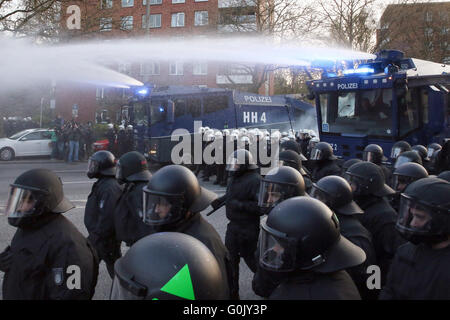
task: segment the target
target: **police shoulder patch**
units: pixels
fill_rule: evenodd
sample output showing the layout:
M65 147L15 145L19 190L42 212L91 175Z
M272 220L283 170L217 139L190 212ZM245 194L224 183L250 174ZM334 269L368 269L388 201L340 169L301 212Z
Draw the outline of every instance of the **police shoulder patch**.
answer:
M63 279L64 275L63 268L54 268L52 269L53 275L53 277L55 284L59 286L60 285L63 283Z

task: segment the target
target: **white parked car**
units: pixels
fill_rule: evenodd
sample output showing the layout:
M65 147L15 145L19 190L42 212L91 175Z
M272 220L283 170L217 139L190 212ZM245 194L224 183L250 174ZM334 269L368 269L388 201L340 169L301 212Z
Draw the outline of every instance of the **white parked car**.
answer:
M53 130L49 129L28 129L17 133L8 138L0 138L0 160L7 161L14 159L14 157L35 156L50 156L52 152L51 139Z

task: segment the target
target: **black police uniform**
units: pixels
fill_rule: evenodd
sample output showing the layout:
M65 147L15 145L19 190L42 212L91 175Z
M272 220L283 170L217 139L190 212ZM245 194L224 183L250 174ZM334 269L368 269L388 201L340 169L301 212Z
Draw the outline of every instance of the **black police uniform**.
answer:
M72 300L91 299L94 294L98 273L98 260L95 250L90 244L69 220L60 214L49 214L31 228L18 229L11 243L11 251L12 255L11 264L8 271L6 271L3 283L3 299L8 300L29 300L68 299ZM80 267L81 283L80 289L69 289L67 285L70 275L69 266L76 266Z
M258 201L258 195L261 178L257 170L250 170L237 177L233 176L227 188L227 192L223 197L226 207L226 215L230 222L228 223L225 238L225 244L229 251L233 273L233 288L239 288L239 267L240 257L242 257L252 272L256 272L257 261L255 255L259 233L260 211L257 205Z
M112 279L114 273L114 262L121 257L120 245L120 241L117 241L115 234L114 222L114 218L113 214L118 200L121 196L122 190L115 177L102 176L94 184L91 192L88 197L85 210L84 222L89 234L88 238L95 247L99 255L99 258L105 261L109 273Z
M120 129L117 135L118 153L118 157L122 156L124 154L128 151L129 146L127 144L127 135L124 129Z
M222 241L219 235L213 226L202 217L200 213L195 213L190 219L185 221L174 230L169 230L186 234L187 234L201 241L213 254L217 260L223 275L228 281L229 289L233 285L232 281L231 264L229 253ZM237 297L231 296L232 300ZM229 291L227 295L231 295Z
M360 216L360 220L363 225L372 235L373 243L377 258L378 263L380 267L382 275L382 283L384 283L391 261L393 258L398 247L405 242L395 229L396 217L396 213L384 197L368 196L355 197L355 200L365 213Z
M117 240L125 242L127 246L130 246L137 241L153 232L152 228L144 223L142 220L142 198L143 188L147 185L147 181L139 181L135 182L130 182L126 184L124 190L117 203L114 213L114 222Z
M372 265L376 265L377 263L375 250L372 241L372 237L370 233L361 223L356 217L357 216L349 215L337 214L341 229L341 234L350 241L362 249L366 255L366 259L364 263L358 266L352 267L346 270L354 281L363 300L376 299L378 295L378 290L370 290L367 286L367 278L371 275L367 273L367 268Z
M409 242L398 248L396 256L392 262L387 281L380 294L380 299L385 300L397 300L414 299L422 300L443 299L447 300L450 299L450 245L442 249L433 250L425 244L415 245Z
M360 300L361 298L356 287L348 273L342 270L331 273L323 274L312 272L300 272L285 279L281 283L272 293L269 298L272 300Z
M326 176L333 175L339 175L341 172L341 170L334 160L319 160L321 161L316 161L316 162L313 166L312 175L312 179L313 181L317 181Z

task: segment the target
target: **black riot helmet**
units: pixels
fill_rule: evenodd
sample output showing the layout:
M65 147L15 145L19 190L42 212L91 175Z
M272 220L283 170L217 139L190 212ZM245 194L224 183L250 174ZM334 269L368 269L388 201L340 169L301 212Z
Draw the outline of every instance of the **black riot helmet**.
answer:
M427 156L428 158L432 158L433 154L441 150L442 148L442 146L440 144L436 143L432 143L427 146Z
M314 198L319 200L324 203L337 214L348 215L362 214L363 210L353 201L352 189L348 182L342 177L332 175L321 178L317 183L314 183L310 194Z
M114 155L110 152L105 150L101 150L96 152L89 158L87 171L87 175L90 179L94 178L98 178L102 176L115 176L116 172L116 161Z
M318 142L312 149L310 155L310 160L322 161L325 160L336 160L337 158L333 155L333 150L330 144L326 142Z
M339 222L335 214L324 204L319 200L307 197L295 197L286 200L277 205L261 223L261 235L259 241L260 254L259 263L263 269L278 272L286 272L302 270L310 270L321 273L328 273L344 269L361 264L366 260L364 251L340 235L340 229Z
M131 151L121 156L117 163L116 178L119 183L133 182L142 181L147 181L151 178L151 174L148 168L147 161L144 156L140 153L136 151Z
M301 148L299 144L295 141L291 140L286 140L288 141L283 141L280 145L280 152L281 152L285 150L291 150L301 155ZM306 161L306 158L305 159Z
M278 162L280 166L286 166L291 167L295 169L301 173L302 175L306 175L307 174L303 168L302 163L302 161L306 161L308 159L301 154L296 153L295 151L289 150L284 150L279 153L279 162Z
M362 160L360 159L354 158L352 159L347 160L342 164L341 175L342 176L344 176L349 167L356 163L362 162Z
M391 149L391 159L395 160L400 154L406 151L410 151L412 150L410 145L408 142L404 141L399 141L395 143Z
M258 206L265 208L270 208L287 199L292 197L305 195L305 183L301 174L293 168L284 166L271 169L264 178L260 186Z
M450 183L442 179L429 177L417 180L409 185L401 195L400 204L396 228L404 238L415 244L422 243L435 244L447 240L450 233Z
M421 158L422 162L427 161L429 161L428 152L427 148L425 146L421 145L415 145L413 146L412 147L412 151L413 151L419 154Z
M213 200L217 198L216 194L200 186L197 178L192 171L185 167L180 165L169 165L158 170L150 179L147 185L143 189L143 221L158 230L170 230L186 219L188 212L195 213L200 212L210 205Z
M425 168L421 165L413 162L404 163L396 168L393 173L393 177L394 181L393 186L394 190L399 193L403 192L408 185L415 181L419 179L428 177L428 173Z
M124 256L116 261L114 267L115 275L110 297L111 300L223 300L229 297L229 290L216 259L209 249L200 241L187 234L172 232L163 232L147 236L139 240L128 250Z
M240 174L245 172L249 170L253 170L258 169L258 167L252 155L248 150L243 149L239 149L234 151L232 155L227 159L226 171L228 171L236 174Z
M387 158L383 155L383 150L379 145L375 144L370 144L365 147L363 155L363 161L366 161L374 163L378 165L380 165L383 161L387 161Z
M385 184L385 178L382 169L377 165L373 163L369 162L361 162L352 165L347 171L344 176L344 177L349 183L352 188L354 196L374 195L380 197L395 194L394 190L392 190L389 186Z
M422 160L420 156L417 152L411 151L404 151L406 152L402 152L397 158L394 165L394 168L398 168L401 165L405 163L412 162L422 165Z
M32 169L20 175L11 186L8 201L5 212L8 217L8 223L13 226L21 228L24 227L32 227L39 219L43 215L50 213L63 213L75 207L64 196L63 187L60 179L56 174L49 170L45 169Z
M437 177L444 180L448 182L450 182L450 170L446 170L448 171L444 171L440 173Z

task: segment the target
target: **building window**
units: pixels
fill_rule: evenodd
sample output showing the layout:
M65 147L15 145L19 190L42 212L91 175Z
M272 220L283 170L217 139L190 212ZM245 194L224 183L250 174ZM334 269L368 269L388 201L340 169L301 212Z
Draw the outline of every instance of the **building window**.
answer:
M441 30L441 34L443 35L447 35L449 32L450 28L446 27L443 27Z
M96 100L99 100L104 99L104 88L97 88L96 91Z
M100 31L111 31L112 29L112 18L101 18L100 21Z
M181 62L171 62L169 66L169 75L183 75L183 63Z
M193 66L193 74L196 75L207 75L207 63L203 63L202 62L198 63L194 63Z
M145 76L146 75L160 75L160 66L159 62L144 62L146 63L141 63L141 75Z
M195 11L195 26L200 26L207 25L208 23L208 11Z
M194 2L206 2L209 0L194 0Z
M185 14L183 13L174 13L173 15L172 13L171 26L172 27L184 27Z
M150 0L150 5L153 5L162 4L162 0ZM143 5L145 6L147 5L147 1L145 0L143 0Z
M119 63L118 68L118 72L125 74L130 74L131 72L131 63L124 62L126 63Z
M132 30L133 28L133 16L126 16L121 18L121 30Z
M161 26L161 14L153 14L155 15L150 15L150 28L160 28ZM146 29L146 15L143 15L142 18L142 28Z
M111 0L103 0L99 1L101 2L101 9L107 9L112 8L113 4L113 1Z
M432 22L432 12L426 12L425 15L425 21L428 22Z
M185 3L185 0L172 0L172 4L176 4Z
M133 7L134 5L134 0L122 0L122 7Z
M425 28L425 36L428 37L432 37L433 33L433 29L431 28Z

